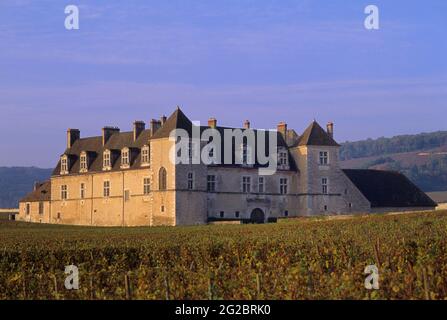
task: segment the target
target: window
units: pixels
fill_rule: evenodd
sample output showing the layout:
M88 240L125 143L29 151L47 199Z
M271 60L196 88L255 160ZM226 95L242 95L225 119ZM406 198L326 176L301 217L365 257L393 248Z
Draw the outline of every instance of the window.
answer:
M225 216L224 211L221 211L220 213L220 217L223 218L224 218L224 214Z
M288 179L286 178L280 178L280 194L282 194L283 195L288 193Z
M258 192L261 194L265 192L265 178L263 177L259 177L258 180Z
M126 148L122 150L121 155L121 167L129 167L130 163L130 157L129 150L130 149Z
M107 197L106 198L110 196L110 181L104 181L103 184L103 197Z
M103 166L105 170L110 170L111 168L111 154L109 150L105 150L103 156Z
M163 166L159 171L159 190L166 190L167 188L167 173L165 168Z
M61 185L61 200L67 200L68 198L68 189L67 185Z
M283 151L279 153L279 165L283 166L287 166L288 164L288 153Z
M68 172L68 157L65 155L61 157L61 174L67 174Z
M80 161L80 172L86 172L88 170L87 155L84 151L82 154L81 152Z
M61 218L61 213L59 212L57 212L57 219L60 220Z
M80 186L80 198L83 199L85 198L85 183L81 183Z
M349 207L350 209L354 206L353 205L352 203L349 203Z
M165 212L165 207L163 204L161 207L161 212Z
M149 195L150 193L150 178L147 178L147 177L143 179L143 191L144 195Z
M324 207L324 211L328 211L328 206L326 204Z
M27 203L26 206L26 215L29 215L30 213L30 203Z
M130 201L130 190L125 190L124 193L124 201L126 202Z
M242 177L242 192L245 193L250 193L251 191L251 177Z
M39 214L42 215L44 214L44 202L39 202Z
M210 192L215 192L216 188L216 176L214 175L208 175L207 178L207 191Z
M322 178L322 193L324 194L328 194L328 178Z
M319 160L319 164L325 166L329 164L329 160L328 153L327 151L321 151L320 153Z
M238 211L235 212L235 217L238 218L240 217L240 212Z
M284 216L287 217L289 216L289 212L287 210L284 212Z
M142 164L149 164L150 160L149 150L149 146L145 146L142 148L141 155L141 160Z
M187 177L188 189L189 190L193 190L194 186L194 176L193 172L189 172Z

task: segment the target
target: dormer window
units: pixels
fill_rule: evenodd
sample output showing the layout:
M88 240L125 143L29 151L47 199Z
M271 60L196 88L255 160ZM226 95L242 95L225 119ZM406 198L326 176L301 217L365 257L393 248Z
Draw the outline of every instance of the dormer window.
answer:
M280 166L288 166L288 153L285 151L281 151L279 152L278 161Z
M128 148L124 148L121 152L121 168L129 168L130 164L130 153Z
M68 173L69 164L68 157L67 155L63 155L61 158L61 169L60 173L63 174L68 174L69 172Z
M319 163L321 166L325 166L329 165L329 156L328 151L320 151L319 154Z
M86 152L82 152L80 156L80 171L81 173L89 171L88 170L88 161L87 154Z
M105 150L103 154L103 170L111 170L111 154L110 150Z
M145 145L141 150L141 164L144 165L149 165L150 161L150 159L149 146Z

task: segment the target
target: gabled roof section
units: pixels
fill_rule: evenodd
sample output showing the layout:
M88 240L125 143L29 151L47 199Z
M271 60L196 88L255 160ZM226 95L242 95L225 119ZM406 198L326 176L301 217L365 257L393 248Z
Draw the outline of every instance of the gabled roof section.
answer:
M341 146L315 121L314 120L311 124L304 132L300 137L298 141L298 146L306 146L310 145L317 146Z
M187 116L183 113L179 107L177 107L173 114L169 117L160 129L156 131L152 138L153 139L164 138L168 138L173 130L177 129L181 129L186 130L190 135L192 131L192 123Z
M44 181L46 182L40 183L37 185L35 190L29 193L23 198L19 201L22 202L31 202L46 201L50 201L51 195L51 185L50 181Z
M404 175L398 172L374 170L356 170L351 169L343 171L346 175L370 202L372 208L383 207L437 207L436 203L422 191Z

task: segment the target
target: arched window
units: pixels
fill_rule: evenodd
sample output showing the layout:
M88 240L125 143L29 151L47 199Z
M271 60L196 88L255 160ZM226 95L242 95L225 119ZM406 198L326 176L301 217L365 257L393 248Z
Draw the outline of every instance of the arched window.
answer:
M159 190L166 190L167 186L167 173L165 168L163 167L161 167L159 173Z

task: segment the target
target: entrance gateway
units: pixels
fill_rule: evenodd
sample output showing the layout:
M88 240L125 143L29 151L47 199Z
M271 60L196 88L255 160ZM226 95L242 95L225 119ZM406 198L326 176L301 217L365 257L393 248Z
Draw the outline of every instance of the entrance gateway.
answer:
M250 219L250 221L253 223L261 224L265 223L265 215L263 211L261 209L257 208L251 212Z

